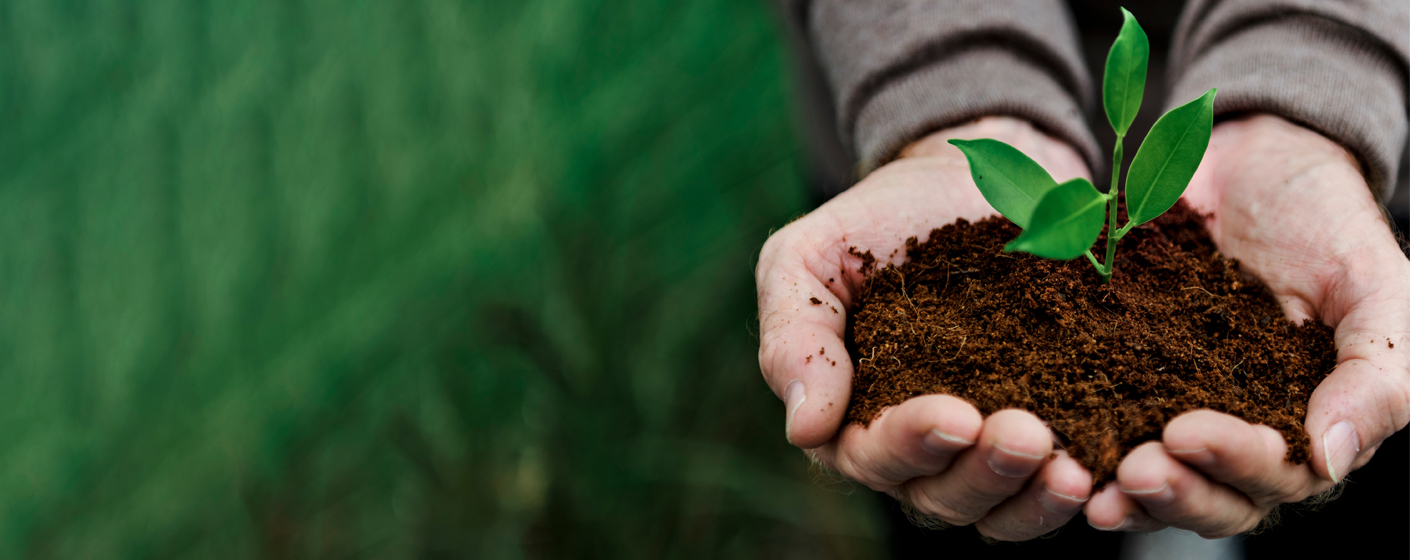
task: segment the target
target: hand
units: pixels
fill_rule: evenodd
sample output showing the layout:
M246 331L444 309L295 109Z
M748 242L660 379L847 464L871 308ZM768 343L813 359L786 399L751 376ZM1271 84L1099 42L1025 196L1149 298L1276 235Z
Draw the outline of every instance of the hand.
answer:
M1338 366L1312 394L1305 426L1311 438L1311 464L1293 465L1283 462L1287 442L1273 429L1209 410L1190 412L1171 421L1159 442L1150 442L1132 451L1117 470L1117 481L1094 496L1084 509L1092 526L1113 530L1150 531L1167 525L1194 531L1209 539L1252 530L1277 504L1295 502L1321 493L1370 460L1380 442L1410 421L1410 264L1400 250L1354 159L1343 148L1314 132L1273 116L1262 115L1221 123L1214 130L1209 149L1184 198L1195 208L1214 215L1207 225L1217 248L1267 285L1291 321L1314 318L1334 327Z
M1002 540L1026 540L1048 533L1074 517L1091 493L1091 474L1062 452L1052 460L1052 434L1039 419L1026 411L1004 410L985 418L970 404L948 395L925 395L888 409L865 429L855 424L841 426L850 393L853 369L843 342L846 315L861 284L860 262L848 250L870 251L883 264L904 262L904 244L908 237L927 238L930 230L963 218L974 220L996 213L973 184L964 155L944 141L951 138L994 138L1010 143L1032 157L1060 181L1090 174L1078 154L1069 146L1039 132L1025 122L1007 118L988 118L936 133L906 148L900 159L873 172L857 185L771 236L763 248L756 272L761 328L760 366L770 387L786 403L786 437L815 460L856 481L910 503L921 512L955 525L976 524L981 533Z

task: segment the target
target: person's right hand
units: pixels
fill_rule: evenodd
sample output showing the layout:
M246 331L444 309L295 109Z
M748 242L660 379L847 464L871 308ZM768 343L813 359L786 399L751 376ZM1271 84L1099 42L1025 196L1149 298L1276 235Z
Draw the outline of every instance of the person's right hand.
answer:
M1079 511L1092 492L1091 473L1060 451L1053 459L1052 433L1031 412L1004 410L985 418L969 403L948 395L924 395L887 409L865 429L855 424L841 426L850 393L853 369L844 344L845 316L861 286L860 261L848 249L875 254L880 264L904 262L906 238L927 239L930 230L963 218L974 220L996 214L974 185L964 155L945 141L951 138L993 138L1013 145L1042 165L1058 182L1091 175L1075 150L1021 120L993 116L931 135L903 150L901 158L873 172L855 186L771 236L762 250L756 272L760 320L760 364L765 380L786 405L786 437L817 461L845 476L911 504L921 512L956 526L975 523L982 534L1001 540L1028 540L1060 528Z

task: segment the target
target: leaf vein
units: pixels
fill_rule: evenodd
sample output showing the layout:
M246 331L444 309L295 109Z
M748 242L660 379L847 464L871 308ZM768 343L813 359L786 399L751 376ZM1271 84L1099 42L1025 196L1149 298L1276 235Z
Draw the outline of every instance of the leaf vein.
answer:
M1156 187L1159 183L1170 162L1174 159L1195 123L1192 122L1187 124L1176 143L1171 149L1169 155L1163 162L1149 184L1149 187L1145 191L1136 209L1143 211L1151 195L1156 191Z

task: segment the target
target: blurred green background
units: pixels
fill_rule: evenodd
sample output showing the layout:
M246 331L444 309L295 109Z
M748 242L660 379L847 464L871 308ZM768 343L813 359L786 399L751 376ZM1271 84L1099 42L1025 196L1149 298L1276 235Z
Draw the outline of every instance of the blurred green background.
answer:
M773 17L762 0L684 2L587 0L337 2L280 0L0 1L0 533L0 558L561 558L865 557L878 552L884 536L875 500L863 489L822 481L782 438L782 407L757 374L752 260L766 235L808 206L789 117L788 68Z

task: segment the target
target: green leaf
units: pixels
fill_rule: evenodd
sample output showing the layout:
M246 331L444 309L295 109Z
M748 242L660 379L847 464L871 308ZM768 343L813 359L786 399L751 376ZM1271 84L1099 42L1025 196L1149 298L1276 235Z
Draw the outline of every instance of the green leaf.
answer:
M1110 124L1119 136L1124 136L1138 113L1143 95L1150 49L1148 37L1130 12L1121 7L1124 23L1108 54L1103 81L1103 101Z
M1105 206L1108 200L1086 179L1076 178L1055 187L1044 196L1036 208L1032 218L1031 227L1004 248L1005 252L1020 251L1051 259L1066 260L1077 258L1090 249L1100 233L1106 217Z
M1126 196L1128 218L1132 227L1148 222L1167 211L1180 197L1195 173L1209 143L1212 129L1212 105L1217 90L1211 89L1199 98L1168 112L1157 121L1139 148L1127 173Z
M985 199L1004 216L1025 230L1041 197L1057 185L1056 181L1037 163L1017 149L1005 143L990 139L964 140L952 139L948 142L960 149L968 160L972 177Z

